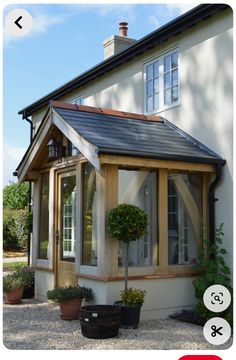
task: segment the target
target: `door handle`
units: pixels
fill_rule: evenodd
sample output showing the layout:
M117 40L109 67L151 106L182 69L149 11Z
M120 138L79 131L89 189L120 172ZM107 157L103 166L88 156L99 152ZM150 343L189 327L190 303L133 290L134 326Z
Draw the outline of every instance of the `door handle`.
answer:
M57 231L56 234L55 239L56 237L56 244L59 244L60 238L59 231Z

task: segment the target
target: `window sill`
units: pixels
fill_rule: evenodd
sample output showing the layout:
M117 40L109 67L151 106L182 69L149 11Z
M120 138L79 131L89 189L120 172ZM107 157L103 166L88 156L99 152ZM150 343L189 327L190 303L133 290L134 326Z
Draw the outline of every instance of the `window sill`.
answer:
M37 270L41 270L45 271L52 272L54 271L53 266L50 262L49 260L37 259L35 265L34 263L33 268Z
M170 110L175 109L173 108L178 108L180 106L180 102L176 103L172 105L164 107L157 111L147 112L145 112L145 115L159 115L164 112Z
M187 277L191 277L196 276L196 272L181 272L179 273L172 273L153 275L140 275L130 276L129 275L128 280L132 281L133 280L157 280L173 278ZM122 276L103 276L95 275L83 274L79 274L79 278L83 279L87 279L104 282L124 281L124 277Z
M98 270L96 266L91 266L81 265L79 269L79 277L86 276L97 276Z
M47 272L54 273L54 269L53 268L45 267L37 265L33 266L32 266L34 270L46 271Z

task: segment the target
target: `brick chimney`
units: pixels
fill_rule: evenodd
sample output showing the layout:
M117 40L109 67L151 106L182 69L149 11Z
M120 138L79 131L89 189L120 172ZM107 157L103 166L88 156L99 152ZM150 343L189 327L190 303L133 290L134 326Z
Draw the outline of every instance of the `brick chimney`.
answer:
M104 59L106 59L113 55L114 55L127 48L136 42L136 40L131 38L128 38L128 23L126 22L120 22L119 25L119 35L113 35L108 38L103 42L104 52Z

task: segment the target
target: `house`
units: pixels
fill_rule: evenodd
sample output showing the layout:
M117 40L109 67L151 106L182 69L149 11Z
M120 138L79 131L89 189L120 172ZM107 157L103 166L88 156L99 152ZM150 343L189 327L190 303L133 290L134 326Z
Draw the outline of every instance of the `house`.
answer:
M198 248L201 243L200 229L203 223L207 230L210 241L214 242L214 234L217 224L224 223L224 247L230 252L226 262L232 265L233 214L232 155L232 125L233 115L232 82L233 66L232 61L233 27L232 8L223 4L204 4L196 7L137 41L127 37L127 23L120 23L120 34L109 37L104 43L105 60L59 88L20 111L23 118L31 122L32 141L17 169L18 181L32 181L33 206L32 263L36 272L36 298L45 299L46 291L54 287L78 283L94 289L96 303L112 303L119 298L120 291L123 287L124 267L124 248L109 236L107 230L107 215L109 210L124 202L138 205L148 213L148 234L131 245L129 263L129 285L147 290L147 294L142 313L142 319L163 318L177 310L193 306L195 301L192 283Z

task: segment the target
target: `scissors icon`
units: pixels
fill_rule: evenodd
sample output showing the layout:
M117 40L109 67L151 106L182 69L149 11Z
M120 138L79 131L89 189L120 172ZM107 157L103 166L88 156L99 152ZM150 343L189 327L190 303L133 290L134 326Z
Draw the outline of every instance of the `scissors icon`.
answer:
M220 331L223 327L216 328L216 326L214 325L212 325L211 328L213 331L211 334L212 337L215 337L217 335L215 334L223 335Z

